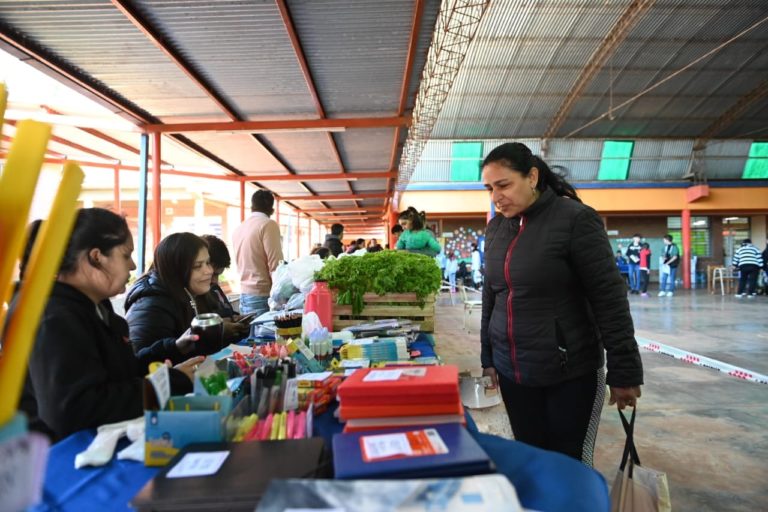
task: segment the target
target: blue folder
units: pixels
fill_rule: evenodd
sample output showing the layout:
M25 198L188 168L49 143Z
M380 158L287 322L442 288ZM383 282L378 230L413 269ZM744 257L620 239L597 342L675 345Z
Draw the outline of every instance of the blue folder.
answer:
M413 426L383 430L376 430L334 435L332 442L335 475L337 479L387 478L394 479L464 476L491 473L495 471L495 467L490 458L461 424L442 424L427 426ZM363 460L360 437L413 431L423 429L436 429L447 448L449 453L441 454L390 459L367 462Z

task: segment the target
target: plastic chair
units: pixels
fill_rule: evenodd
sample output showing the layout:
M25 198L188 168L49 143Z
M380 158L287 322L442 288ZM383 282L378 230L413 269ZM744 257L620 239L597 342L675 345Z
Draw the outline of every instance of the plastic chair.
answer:
M459 283L458 286L462 299L464 307L464 316L463 329L470 331L467 327L467 320L473 310L480 309L482 308L482 300L469 300L466 288L463 283ZM472 290L473 292L478 293L476 290Z

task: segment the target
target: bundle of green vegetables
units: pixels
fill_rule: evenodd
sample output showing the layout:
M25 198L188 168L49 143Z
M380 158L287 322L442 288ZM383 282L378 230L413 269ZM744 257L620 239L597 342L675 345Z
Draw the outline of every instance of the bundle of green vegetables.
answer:
M369 291L381 295L389 293L414 293L420 306L424 307L426 297L439 291L441 284L441 272L435 260L429 256L401 251L392 251L388 250L357 256L351 256L327 260L323 268L315 274L315 279L327 281L330 288L338 290L337 304L352 304L353 315L360 314L364 306L363 295Z

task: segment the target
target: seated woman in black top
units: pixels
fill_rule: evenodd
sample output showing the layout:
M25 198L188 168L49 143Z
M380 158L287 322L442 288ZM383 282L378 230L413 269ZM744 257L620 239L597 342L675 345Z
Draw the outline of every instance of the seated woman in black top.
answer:
M224 338L226 342L237 342L247 336L250 330L250 326L248 322L238 323L240 315L236 312L219 284L220 275L231 265L231 258L225 243L215 235L202 235L201 238L207 243L210 260L213 271L210 290L206 297L210 309L220 315L224 321Z
M187 332L195 316L204 313L216 313L205 297L210 290L213 271L209 258L207 243L197 235L185 232L172 234L161 241L156 248L154 254L154 261L147 273L137 280L127 294L125 302L126 317L129 327L131 344L137 352L159 339L176 338ZM210 354L219 350L221 346L196 346L192 353L196 355Z
M168 356L183 360L181 351L187 349L192 340L190 336L158 342L134 355L128 340L128 327L124 319L114 313L109 299L125 290L130 271L136 268L132 259L133 241L125 219L107 210L92 208L80 210L55 283L38 328L20 406L30 419L30 428L46 433L55 441L79 430L138 417L143 413L142 394L142 378L148 371L148 364L153 361L164 361ZM192 390L191 378L192 368L203 359L194 358L171 370L172 393L183 394Z

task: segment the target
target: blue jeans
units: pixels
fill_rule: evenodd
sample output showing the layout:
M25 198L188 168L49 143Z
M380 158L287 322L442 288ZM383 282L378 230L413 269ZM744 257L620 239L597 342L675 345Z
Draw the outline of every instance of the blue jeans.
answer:
M630 286L631 290L639 291L640 287L640 275L639 264L628 263L629 274Z
M454 292L456 288L456 274L457 273L453 272L448 274L448 278L451 290L451 292Z
M240 313L243 314L256 313L257 317L269 310L268 300L268 296L261 296L245 294L241 294L240 299Z
M675 281L676 271L677 267L670 267L670 270L669 274L665 273L661 273L660 279L661 279L660 287L660 291L665 291L674 292L675 288Z

